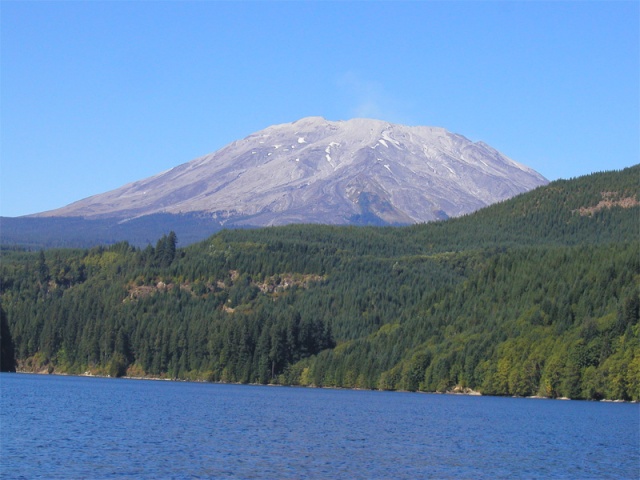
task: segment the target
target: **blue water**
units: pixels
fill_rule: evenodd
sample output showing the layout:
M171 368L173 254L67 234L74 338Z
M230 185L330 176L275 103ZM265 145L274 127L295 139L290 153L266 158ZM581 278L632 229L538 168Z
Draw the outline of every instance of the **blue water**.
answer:
M15 374L0 374L0 473L3 478L253 478L283 479L326 478L362 479L469 478L640 478L639 405L568 401L434 395L402 393L209 384Z

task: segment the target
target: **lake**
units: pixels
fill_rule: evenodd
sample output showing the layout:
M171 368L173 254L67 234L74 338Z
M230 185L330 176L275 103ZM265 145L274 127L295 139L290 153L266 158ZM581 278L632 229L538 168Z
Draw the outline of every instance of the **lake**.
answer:
M387 392L233 385L22 374L0 374L0 419L1 437L0 473L3 478L224 478L312 479L519 478L638 478L640 474L640 405L633 404Z

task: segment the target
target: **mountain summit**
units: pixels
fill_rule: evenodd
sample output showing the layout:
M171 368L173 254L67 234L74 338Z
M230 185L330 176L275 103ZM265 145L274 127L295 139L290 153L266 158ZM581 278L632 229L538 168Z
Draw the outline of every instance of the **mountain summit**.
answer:
M196 159L149 178L74 203L62 208L36 215L40 217L82 217L88 219L115 218L127 220L154 214L200 214L228 226L262 226L295 223L358 224L409 224L463 215L547 183L545 178L533 170L508 158L485 143L472 141L439 127L409 127L372 119L354 119L347 121L329 121L319 117L308 117L292 123L275 125L233 142L216 152Z

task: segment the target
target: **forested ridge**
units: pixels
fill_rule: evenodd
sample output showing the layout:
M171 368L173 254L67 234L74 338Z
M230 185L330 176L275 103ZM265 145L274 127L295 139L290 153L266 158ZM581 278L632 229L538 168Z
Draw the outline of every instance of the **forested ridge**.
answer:
M640 400L640 205L640 166L556 182L462 218L408 227L338 227L318 225L296 225L249 230L225 230L200 243L180 249L173 231L142 250L125 243L82 250L64 249L33 252L3 247L0 274L1 309L9 331L3 330L3 349L15 351L18 370L139 376L246 383L264 383L439 392L470 389L486 394L604 399Z

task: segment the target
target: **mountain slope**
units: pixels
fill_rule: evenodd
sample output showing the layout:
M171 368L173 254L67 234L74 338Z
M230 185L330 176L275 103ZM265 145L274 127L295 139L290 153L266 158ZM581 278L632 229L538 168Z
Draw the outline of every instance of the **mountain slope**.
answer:
M462 218L407 227L363 228L316 225L298 225L250 230L226 230L176 253L169 234L141 251L125 243L82 251L62 250L33 253L14 250L4 251L0 271L0 300L8 318L20 370L141 376L229 381L432 391L475 389L487 394L583 398L640 400L640 259L638 237L640 230L640 165L627 169L556 182Z
M37 216L130 219L157 213L185 214L197 212L225 225L247 225L258 226L304 223L344 224L357 223L386 224L407 224L459 216L547 183L543 177L531 169L514 162L482 142L474 143L463 137L435 127L409 127L368 119L333 122L317 117L309 117L293 123L272 126L226 146L220 150L149 178L126 185L118 189L88 198L59 209L42 213Z

